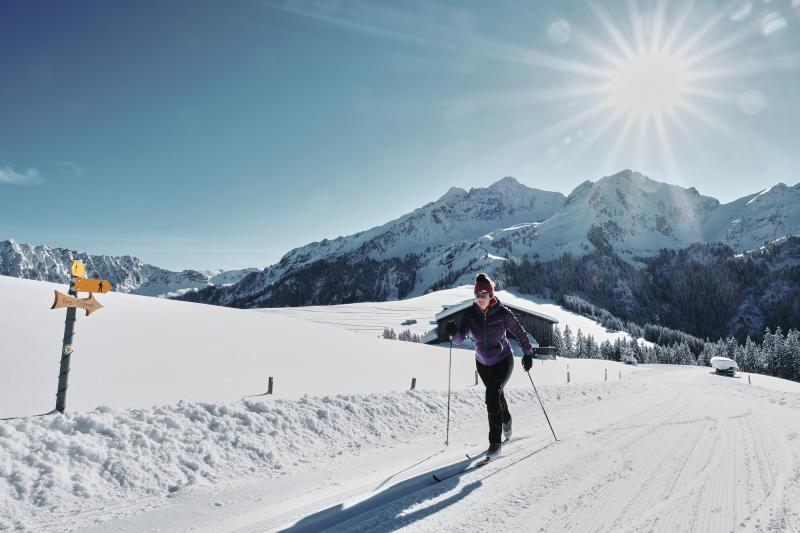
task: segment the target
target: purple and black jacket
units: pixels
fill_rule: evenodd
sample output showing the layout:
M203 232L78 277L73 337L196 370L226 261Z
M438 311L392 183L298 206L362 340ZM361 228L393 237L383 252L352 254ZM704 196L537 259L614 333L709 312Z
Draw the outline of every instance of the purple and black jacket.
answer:
M501 362L507 357L512 356L512 351L506 332L510 333L519 343L525 355L534 354L526 332L513 313L496 299L485 314L475 302L467 308L461 318L457 333L452 338L453 344L460 344L466 339L467 333L471 332L475 340L476 360L482 364L491 366Z

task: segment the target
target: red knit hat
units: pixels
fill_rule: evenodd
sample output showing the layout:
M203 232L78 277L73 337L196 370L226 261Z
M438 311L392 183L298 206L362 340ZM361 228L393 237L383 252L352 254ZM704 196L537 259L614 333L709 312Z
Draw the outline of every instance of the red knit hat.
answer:
M480 273L476 278L474 293L476 294L480 292L488 292L489 297L492 298L494 295L494 282L484 273Z

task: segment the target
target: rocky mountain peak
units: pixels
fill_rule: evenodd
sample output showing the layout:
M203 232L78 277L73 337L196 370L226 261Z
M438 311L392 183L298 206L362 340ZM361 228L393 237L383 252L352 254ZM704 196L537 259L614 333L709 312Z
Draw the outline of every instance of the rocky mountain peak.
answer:
M450 200L460 199L467 196L467 191L461 188L457 187L451 187L443 196L438 199L436 203L446 202Z

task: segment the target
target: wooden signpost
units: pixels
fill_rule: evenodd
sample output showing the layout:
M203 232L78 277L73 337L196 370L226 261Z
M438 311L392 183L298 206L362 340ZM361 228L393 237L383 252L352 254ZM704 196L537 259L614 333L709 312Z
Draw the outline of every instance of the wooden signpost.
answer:
M85 266L82 261L76 260L71 265L72 280L68 295L55 291L55 300L50 309L67 308L64 334L62 346L56 405L56 411L64 414L66 401L66 393L68 385L68 376L70 369L70 360L73 350L74 325L76 320L76 312L78 308L85 310L87 316L103 307L101 303L94 298L94 293L105 293L113 289L108 280L85 279ZM78 298L78 292L90 292L89 298Z
M103 306L99 301L95 299L92 293L88 299L82 299L64 294L54 289L55 296L55 300L51 308L54 309L69 307L84 309L86 312L86 316L88 316L93 312L103 307Z
M112 286L108 280L99 280L95 279L77 278L74 283L76 292L101 293L109 292L112 288Z

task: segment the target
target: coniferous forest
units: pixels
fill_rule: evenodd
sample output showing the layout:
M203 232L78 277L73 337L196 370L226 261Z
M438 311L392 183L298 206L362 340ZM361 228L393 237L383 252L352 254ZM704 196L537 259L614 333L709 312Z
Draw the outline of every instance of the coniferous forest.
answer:
M607 311L606 320L620 319L614 330L629 322L644 328L647 324L681 331L695 338L715 340L733 337L742 344L748 336L759 341L767 328L787 330L800 327L800 237L788 237L754 252L737 256L728 246L696 244L682 250L663 250L656 256L627 262L606 246L582 257L567 255L545 262L535 260L509 261L501 268L499 277L505 286L518 288L521 292L552 298L569 308L599 318ZM699 345L692 350L699 354ZM601 309L592 312L591 306Z
M800 237L789 237L748 254L736 255L724 245L694 245L682 250L663 250L655 257L637 259L643 266L639 268L615 255L609 247L599 247L597 252L578 258L568 255L552 261L509 261L502 269L500 276L504 284L518 288L521 292L552 298L564 307L594 319L611 330L621 330L654 343L652 347L639 346L635 341L597 344L593 338L570 330L556 331L554 343L562 355L632 362L707 365L711 357L720 356L734 359L742 371L767 374L800 382Z

